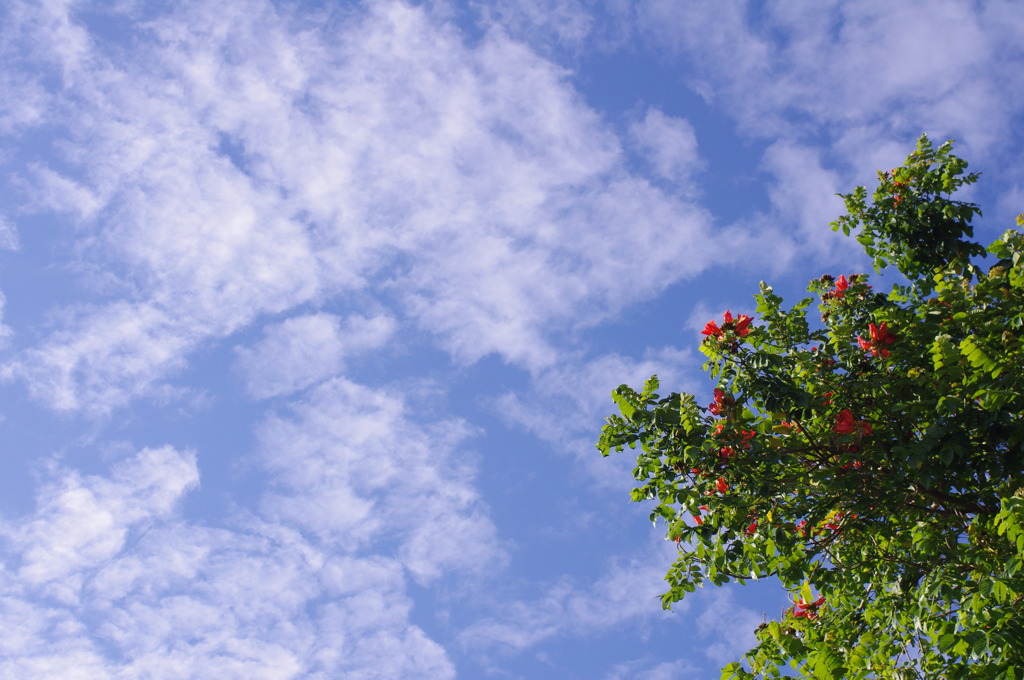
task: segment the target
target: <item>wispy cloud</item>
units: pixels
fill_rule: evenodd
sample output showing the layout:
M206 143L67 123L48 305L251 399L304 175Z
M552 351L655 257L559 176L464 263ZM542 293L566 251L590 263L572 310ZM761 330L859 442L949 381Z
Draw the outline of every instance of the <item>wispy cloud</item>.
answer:
M346 357L379 347L387 341L394 331L395 323L391 317L385 316L366 317L356 316L346 320L344 327L339 316L322 313L292 317L278 324L264 327L262 339L251 347L238 347L236 351L238 368L245 377L249 393L256 398L264 398L291 393L340 373Z
M770 190L775 213L766 216L767 226L746 218L723 237L745 245L756 241L776 252L766 262L794 261L799 256L836 261L835 243L823 226L836 215L836 203L827 196L868 180L878 168L901 163L914 139L924 131L939 140L957 138L960 150L978 166L998 164L1002 174L985 178L999 193L1012 193L1024 173L1009 160L1019 155L1019 143L1013 138L1013 122L1024 110L1017 93L1024 82L1015 46L1024 38L1024 26L1012 2L973 4L954 1L897 4L867 0L860 2L753 6L740 4L651 2L635 13L635 22L623 31L636 33L636 40L656 41L683 68L689 85L735 120L748 137L770 141L763 167L774 179ZM765 227L775 233L765 239Z
M815 135L824 129L836 135L872 126L884 142L887 135L915 135L921 127L941 126L980 151L991 145L1006 128L1019 103L999 93L1021 77L1009 63L992 59L993 53L1020 37L1020 19L1007 20L1011 4L1002 2L976 6L950 0L946 2L898 4L870 2L769 6L756 13L739 4L725 10L714 3L689 3L685 8L669 2L651 3L639 19L645 30L701 63L714 95L728 98L729 109L754 134ZM938 54L932 47L938 43L944 45ZM950 96L959 91L966 96Z
M756 641L754 635L757 627L762 621L762 615L736 601L735 588L703 593L701 600L705 604L704 611L697 617L696 622L706 656L714 663L720 666L739 658L754 646Z
M141 523L168 516L184 492L199 483L194 454L184 453L166 447L161 449L148 449L117 465L110 478L97 476L83 478L71 471L66 471L40 491L38 511L32 521L4 524L2 533L20 556L16 577L27 584L50 586L53 597L73 603L81 583L76 577L82 569L94 567L109 560L123 549L130 529Z
M707 214L626 173L617 138L577 96L561 70L495 31L472 49L424 11L395 3L375 3L366 15L339 15L336 32L293 31L288 19L256 1L212 16L202 2L147 23L134 55L110 55L88 39L62 59L62 68L73 76L62 95L76 131L61 141L66 169L59 174L38 161L39 170L24 179L34 209L73 209L85 223L84 257L119 274L138 302L73 312L67 325L12 365L36 396L58 408L115 409L169 376L199 343L228 335L260 318L343 291L376 286L395 313L426 330L457 360L472 362L490 353L534 369L556 361L551 334L585 317L593 324L635 299L701 270ZM650 125L671 126L686 146L685 122L653 117ZM658 168L675 162L659 151ZM628 271L630 286L617 284Z
M502 603L502 615L477 621L462 631L458 639L465 647L483 652L492 648L498 651L520 650L532 647L550 638L594 634L628 621L633 622L647 620L655 616L671 617L671 613L663 612L658 604L660 594L664 591L663 564L659 559L633 559L612 563L593 583L581 584L565 579L553 585L537 600ZM686 610L686 604L676 606L676 612ZM658 558L664 558L666 551L657 550Z
M696 362L696 356L686 351L670 347L648 348L640 359L614 354L585 358L579 356L565 360L558 366L536 374L531 381L532 390L508 391L496 398L497 410L507 422L523 428L574 457L591 481L607 485L623 484L625 467L631 464L627 456L616 456L610 461L596 456L594 445L603 420L614 408L610 395L615 388L624 383L638 389L653 375L657 375L664 386L662 394L688 389L688 371Z
M693 127L688 121L668 115L655 108L649 108L642 120L635 121L630 127L630 133L632 140L647 159L657 177L677 185L682 192L692 193L697 189L693 185L693 177L704 165L699 155L697 138Z
M607 680L651 680L678 680L682 678L695 678L702 677L705 670L686 660L680 660L672 662L651 662L647 660L639 660L616 665L607 676Z
M336 380L314 390L289 416L268 420L261 435L265 467L281 480L276 491L267 492L260 516L243 514L223 529L186 522L177 509L184 494L199 482L195 455L170 448L148 449L114 464L108 475L82 476L70 470L53 469L32 516L5 521L2 532L7 541L2 604L4 620L18 623L20 634L5 637L3 671L15 677L72 676L76 667L96 678L162 673L170 677L251 677L268 678L365 676L372 669L383 677L451 678L454 671L445 651L409 621L412 603L406 591L407 574L424 584L453 572L471 573L501 566L504 560L485 508L472 486L472 469L455 456L468 428L451 420L428 427L410 421L400 399Z
M271 418L263 427L261 436L265 467L274 475L276 489L265 498L264 511L319 537L325 543L346 551L371 548L397 541L397 557L416 578L426 583L451 570L470 572L501 565L505 559L482 501L473 486L474 469L455 453L472 430L464 423L452 420L425 426L410 419L402 399L337 379L316 388L308 397L292 407L292 415Z

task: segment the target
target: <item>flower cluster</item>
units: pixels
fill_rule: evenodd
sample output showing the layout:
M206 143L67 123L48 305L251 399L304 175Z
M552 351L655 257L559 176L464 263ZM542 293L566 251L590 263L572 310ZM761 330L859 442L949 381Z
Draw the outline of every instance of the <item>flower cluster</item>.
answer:
M871 425L863 421L856 421L853 414L849 409L843 409L837 414L835 424L833 428L834 433L842 435L847 434L860 433L864 436L870 435L872 431Z
M719 422L713 432L713 436L720 437L725 433L729 441L740 446L745 450L751 449L751 441L756 436L756 431L745 429L731 430L727 433L724 432L724 423ZM725 462L739 454L734 446L728 445L720 448L719 453L721 459Z
M855 513L847 513L843 511L838 511L831 514L829 519L825 523L825 528L836 532L840 527L842 522L846 519L855 519L859 516Z
M833 297L838 298L842 298L849 286L849 283L845 275L840 275L835 282L835 289L833 293Z
M895 181L896 169L893 169L889 176L893 177L892 186L894 205L898 206L905 198L904 193L909 185L908 181Z
M753 319L752 317L740 314L734 321L731 311L727 310L724 315L721 327L713 320L709 321L701 333L706 336L720 340L724 339L727 333L731 331L738 337L745 337L749 332L749 326Z
M835 300L842 300L847 294L856 292L858 296L863 297L864 293L871 290L871 286L862 282L863 275L859 274L852 274L848 277L842 274L834 280L830 275L825 275L821 277L820 282L827 284L834 283L834 288L826 292L822 295L822 301Z
M870 352L871 356L876 357L880 355L884 358L890 356L890 352L884 347L893 344L898 337L889 331L886 322L882 322L878 327L873 323L869 324L870 341L858 335L857 340L860 347L864 350Z
M837 279L833 279L830 275L824 275L821 279L821 283L829 284L834 283L834 289L827 292L822 295L822 300L825 301L832 299L842 299L845 295L850 286L850 282L845 275L840 275Z
M818 618L817 610L825 603L825 596L820 596L818 599L808 603L801 598L795 603L793 610L793 614L795 618L804 618L811 620Z
M721 415L723 407L727 406L725 392L718 388L714 388L714 400L708 407L708 411L714 415L717 416Z

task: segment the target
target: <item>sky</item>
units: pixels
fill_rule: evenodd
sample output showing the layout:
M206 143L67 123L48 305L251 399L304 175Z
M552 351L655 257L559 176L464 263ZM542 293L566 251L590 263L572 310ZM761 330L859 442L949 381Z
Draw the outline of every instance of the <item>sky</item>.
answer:
M182 0L5 0L0 6L0 628L0 676L24 679L463 679L704 680L752 645L754 627L787 607L786 595L771 583L700 590L666 613L657 600L676 548L629 497L631 460L626 453L603 460L594 447L615 386L659 374L665 389L711 396L697 349L703 324L725 312L750 313L760 279L793 301L812 277L869 270L855 243L830 231L845 192L904 160L923 131L939 142L950 138L983 178L966 196L984 208L975 236L991 242L1024 208L1024 9L1014 0L711 1L543 0L444 1Z

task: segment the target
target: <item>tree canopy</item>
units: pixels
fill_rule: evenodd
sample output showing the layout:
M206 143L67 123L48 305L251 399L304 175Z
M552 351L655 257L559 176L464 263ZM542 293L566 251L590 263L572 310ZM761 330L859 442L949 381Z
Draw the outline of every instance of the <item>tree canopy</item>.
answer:
M701 350L715 385L713 402L702 406L692 394L660 395L656 376L637 391L623 384L612 393L621 414L608 417L598 445L603 456L627 446L637 451L633 500L655 503L651 518L664 523L680 554L667 573L662 605L669 607L699 586L775 577L790 594L792 607L756 630L757 647L723 670L723 678L765 678L786 675L788 665L807 678L1019 678L1024 676L1024 317L1024 235L1010 229L986 249L999 261L985 270L978 265L987 250L971 240L979 206L953 198L957 190L978 180L948 142L936 147L924 136L903 166L878 174L878 185L870 199L864 186L843 197L847 212L831 226L857 238L879 271L894 265L904 277L886 294L875 290L865 274L824 275L809 284L810 296L788 307L769 285L761 283L755 317L729 314L706 325Z

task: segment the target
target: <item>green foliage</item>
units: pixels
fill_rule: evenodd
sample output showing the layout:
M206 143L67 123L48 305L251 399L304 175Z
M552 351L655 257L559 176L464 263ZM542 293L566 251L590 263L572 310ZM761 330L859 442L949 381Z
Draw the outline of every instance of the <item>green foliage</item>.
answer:
M757 300L757 322L742 316L708 324L701 348L716 386L714 402L703 408L690 394L659 395L655 377L638 392L623 384L612 393L621 414L609 417L597 446L604 455L627 446L638 450L633 500L654 502L651 520L663 522L679 549L662 602L667 608L701 585L775 577L789 590L794 605L780 619L759 627L755 649L723 670L723 678L780 678L786 666L813 678L1024 678L1024 530L1024 235L1010 230L987 249L1000 261L984 273L969 259L985 251L967 240L977 207L948 197L960 186L976 181L947 143L935 150L924 136L903 167L882 174L870 206L863 186L845 197L849 213L835 224L847 234L854 229L878 268L894 263L909 281L886 295L873 291L865 275L824 276L810 283L811 295L790 308L763 282ZM807 320L816 297L822 324Z
M969 257L985 254L980 246L963 238L973 236L972 218L981 213L977 205L947 198L962 186L972 184L979 178L976 173L964 174L968 163L952 154L952 142L947 142L936 149L924 134L918 141L917 149L907 158L905 165L888 173L879 172L879 184L873 195L873 202L868 206L866 189L860 186L851 194L842 195L848 214L838 219L832 226L848 235L855 229L860 228L857 239L873 259L877 271L893 263L906 275L912 278L927 274L937 267L951 267L961 271L971 268Z

